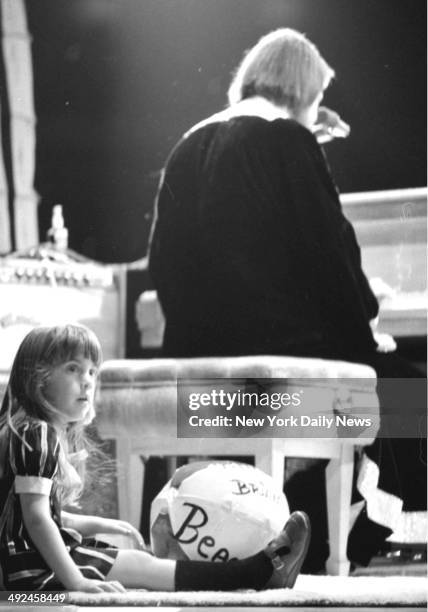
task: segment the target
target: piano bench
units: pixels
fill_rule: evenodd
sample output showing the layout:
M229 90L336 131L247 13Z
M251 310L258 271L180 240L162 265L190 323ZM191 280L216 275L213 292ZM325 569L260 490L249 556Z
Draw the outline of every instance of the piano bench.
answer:
M113 360L104 362L100 375L100 388L96 422L100 438L115 440L118 466L118 493L119 517L139 527L143 492L144 458L155 456L175 457L180 455L189 457L214 456L253 456L257 467L273 477L282 488L284 480L284 457L330 458L326 473L327 508L330 552L326 570L332 575L346 575L349 570L346 548L350 522L350 507L355 445L371 444L376 434L376 428L371 432L372 438L339 438L335 428L330 438L289 437L263 438L177 438L177 379L286 379L281 388L296 385L316 393L317 402L332 415L338 404L338 381L341 389L339 403L343 396L343 387L354 406L370 405L377 412L376 377L375 371L365 365L317 359L274 356L249 356L240 357L133 360Z

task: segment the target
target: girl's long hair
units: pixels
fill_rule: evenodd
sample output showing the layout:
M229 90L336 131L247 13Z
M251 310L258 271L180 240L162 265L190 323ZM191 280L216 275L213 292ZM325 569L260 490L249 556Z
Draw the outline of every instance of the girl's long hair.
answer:
M35 426L45 421L56 429L60 442L60 449L58 467L58 476L55 480L53 489L54 501L63 506L75 503L81 493L85 476L85 460L89 450L92 450L93 445L85 429L95 416L93 407L83 421L71 423L65 428L58 426L60 410L49 403L44 394L44 388L54 367L81 355L90 360L98 367L103 359L100 344L94 333L83 325L69 325L34 328L22 341L13 363L8 384L0 411L0 442L3 446L13 434L19 436L19 428L25 424ZM76 482L74 470L78 472L81 483Z

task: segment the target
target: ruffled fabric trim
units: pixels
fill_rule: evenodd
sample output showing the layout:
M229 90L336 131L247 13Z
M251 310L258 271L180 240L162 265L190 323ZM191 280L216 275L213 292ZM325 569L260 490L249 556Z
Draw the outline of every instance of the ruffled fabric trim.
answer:
M390 493L388 493L378 488L379 476L379 466L363 453L357 481L357 489L366 501L366 509L368 518L373 521L394 531L398 526L402 512L403 502L400 498Z
M428 530L428 519L426 511L411 511L409 512L402 512L397 525L392 535L388 539L387 541L403 543L426 543Z

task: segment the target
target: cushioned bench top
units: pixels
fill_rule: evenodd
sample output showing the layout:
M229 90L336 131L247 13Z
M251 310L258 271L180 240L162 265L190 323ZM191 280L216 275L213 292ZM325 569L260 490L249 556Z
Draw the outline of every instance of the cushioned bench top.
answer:
M186 455L229 454L233 450L235 454L255 454L259 448L259 455L266 456L266 448L287 442L287 450L292 456L335 457L338 451L337 440L347 445L372 443L377 431L379 410L376 388L377 381L375 371L369 366L329 360L274 356L246 356L241 357L179 359L113 360L105 362L101 370L101 382L97 413L97 424L101 437L122 440L126 448L134 447L143 455ZM247 439L240 430L228 428L198 430L196 438L178 434L178 415L185 424L188 393L222 389L229 379L233 379L231 391L240 392L243 383L246 391L260 392L251 385L269 381L268 387L263 387L264 392L304 392L305 412L298 412L318 419L320 415L369 415L373 416L371 427L364 427L364 440L359 439L360 431L355 432L345 429L319 427L315 432L307 428L303 433L291 427L275 427L268 432L263 428L251 431ZM212 406L208 406L204 415L209 417L220 414L215 401ZM264 415L268 409L260 404L250 416ZM231 447L230 438L235 440ZM179 405L184 412L178 412Z
M178 379L207 378L275 378L294 379L305 378L328 379L353 379L353 385L369 388L374 388L376 384L376 372L370 367L363 364L358 364L341 361L283 356L264 356L220 357L177 359L123 359L106 361L101 368L100 379L102 387L130 384L136 385L153 382L161 382L174 381Z

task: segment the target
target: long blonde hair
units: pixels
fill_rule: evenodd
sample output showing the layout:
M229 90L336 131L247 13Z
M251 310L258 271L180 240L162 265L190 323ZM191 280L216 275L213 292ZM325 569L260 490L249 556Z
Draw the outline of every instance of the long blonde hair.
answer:
M250 97L261 96L280 106L285 106L295 112L299 112L312 104L317 96L325 89L334 75L334 71L321 56L316 46L301 33L289 28L282 28L271 32L261 38L246 54L237 69L229 88L228 95L229 103L233 104Z
M82 491L85 472L85 459L92 444L86 433L85 427L94 417L93 411L81 422L70 423L65 430L58 426L58 411L45 397L44 388L54 367L80 355L91 360L97 367L101 364L102 356L100 344L94 333L83 325L70 325L34 328L23 340L18 350L12 366L10 377L0 411L0 441L5 445L13 435L21 437L19 431L24 426L36 426L42 422L48 423L56 429L60 445L58 464L58 476L55 480L53 490L55 500L60 506L75 503ZM79 474L81 483L77 483L73 475L74 469Z

